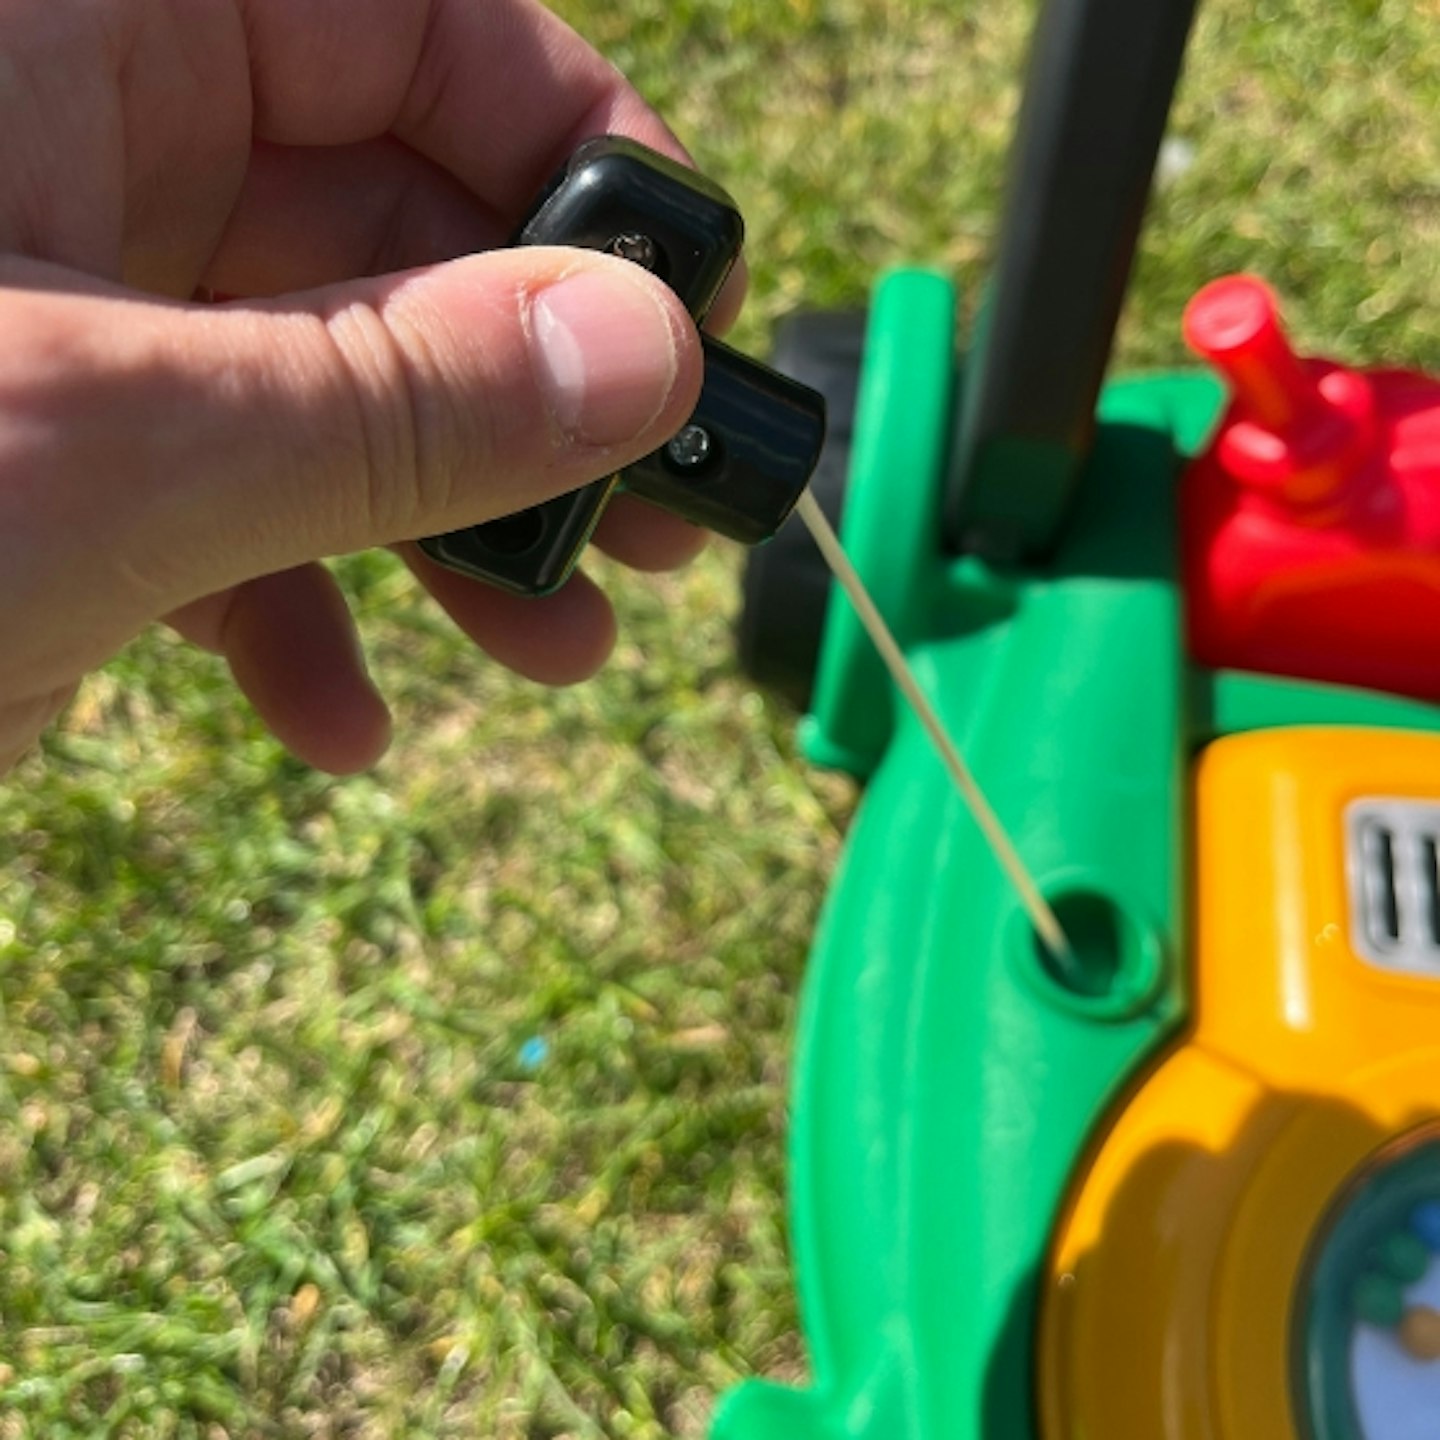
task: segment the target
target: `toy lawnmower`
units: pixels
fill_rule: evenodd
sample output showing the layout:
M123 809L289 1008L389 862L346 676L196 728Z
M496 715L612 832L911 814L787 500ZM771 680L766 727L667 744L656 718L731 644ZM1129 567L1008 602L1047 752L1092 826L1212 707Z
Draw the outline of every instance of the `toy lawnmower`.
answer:
M725 1399L714 1425L718 1440L1425 1440L1440 1436L1440 383L1419 374L1297 358L1261 281L1227 276L1199 291L1182 322L1204 369L1101 383L1194 6L1187 0L1049 0L1036 33L993 284L966 352L957 351L957 296L947 276L904 270L882 280L866 316L798 316L781 334L776 362L829 399L831 424L814 487L931 699L979 777L1071 941L1062 957L1042 944L858 624L793 521L750 558L740 640L750 674L805 706L804 750L866 784L806 976L790 1137L793 1252L813 1376L808 1390L750 1383Z
M563 584L617 485L753 544L739 640L748 672L805 707L804 750L866 784L805 982L791 1137L792 1240L813 1379L803 1391L752 1381L721 1401L715 1440L1436 1440L1440 1435L1440 383L1411 371L1352 369L1292 352L1271 291L1251 276L1219 278L1195 295L1182 326L1204 369L1103 382L1144 207L1190 27L1195 0L1047 0L1036 33L994 279L969 347L957 349L957 293L945 275L901 270L882 280L865 315L800 315L782 330L774 371L709 340L701 409L670 445L625 473L530 511L424 542L437 561L525 594ZM625 141L586 145L538 202L516 241L601 247L656 271L702 321L740 247L740 216L724 191ZM951 738L963 749L1068 943L1045 943L857 620L790 513L808 480Z

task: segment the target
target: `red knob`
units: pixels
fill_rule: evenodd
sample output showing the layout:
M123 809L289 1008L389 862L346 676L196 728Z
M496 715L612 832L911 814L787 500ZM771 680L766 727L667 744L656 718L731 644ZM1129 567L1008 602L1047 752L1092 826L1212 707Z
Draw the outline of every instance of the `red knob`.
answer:
M1185 338L1192 350L1222 372L1230 382L1236 398L1249 417L1275 432L1292 429L1325 408L1318 386L1293 351L1281 325L1275 296L1261 280L1240 274L1216 280L1199 291L1187 306L1183 321Z
M1198 292L1186 308L1183 324L1188 345L1229 379L1235 400L1216 444L1220 464L1241 484L1319 519L1363 468L1374 438L1374 404L1369 382L1364 375L1324 362L1303 360L1294 353L1281 325L1276 297L1260 279L1240 274L1214 281Z

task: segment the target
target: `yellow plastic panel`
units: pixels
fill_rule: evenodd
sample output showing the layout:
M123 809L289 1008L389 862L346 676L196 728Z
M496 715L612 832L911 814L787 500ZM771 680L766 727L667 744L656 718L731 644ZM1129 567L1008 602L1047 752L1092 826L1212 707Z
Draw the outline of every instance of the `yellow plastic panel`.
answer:
M1365 730L1305 729L1230 737L1211 746L1196 767L1193 1023L1175 1050L1136 1088L1096 1150L1057 1235L1042 1313L1040 1406L1045 1440L1295 1440L1290 1368L1294 1301L1306 1250L1336 1192L1378 1146L1440 1115L1440 980L1384 971L1352 950L1345 848L1345 810L1357 799L1440 800L1440 737Z
M1279 1086L1348 1095L1347 1075L1382 1058L1436 1045L1440 984L1427 978L1377 970L1351 949L1343 813L1356 800L1378 797L1440 801L1440 737L1400 732L1316 729L1274 731L1225 739L1210 747L1200 760L1197 779L1196 1016L1199 1041Z

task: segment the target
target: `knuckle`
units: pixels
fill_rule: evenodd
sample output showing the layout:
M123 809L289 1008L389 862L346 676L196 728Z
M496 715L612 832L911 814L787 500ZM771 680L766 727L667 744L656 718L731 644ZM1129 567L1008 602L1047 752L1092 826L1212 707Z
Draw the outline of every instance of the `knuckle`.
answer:
M357 301L327 316L324 329L338 363L336 369L347 393L350 434L358 485L347 501L358 507L356 516L372 538L412 538L435 519L453 511L466 454L466 431L454 386L448 381L443 360L422 328L408 325L392 310Z

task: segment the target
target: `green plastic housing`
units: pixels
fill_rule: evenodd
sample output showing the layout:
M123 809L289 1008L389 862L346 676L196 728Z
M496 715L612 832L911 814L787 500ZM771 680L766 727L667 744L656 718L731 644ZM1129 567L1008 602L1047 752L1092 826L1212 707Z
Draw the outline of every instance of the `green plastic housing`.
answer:
M804 1391L751 1381L726 1397L714 1418L714 1440L1023 1440L1036 1436L1033 1370L1038 1278L1070 1183L1102 1120L1185 1018L1186 777L1191 749L1216 734L1277 724L1340 722L1438 728L1435 710L1357 692L1189 670L1183 657L1174 502L1180 464L1204 442L1223 395L1209 374L1162 375L1110 383L1066 538L1048 566L1008 574L941 551L941 504L958 393L954 289L942 275L903 270L882 281L872 305L843 530L846 547L1074 944L1076 962L1063 966L1046 955L919 726L903 708L848 605L832 596L805 748L812 759L869 780L811 957L797 1043L791 1148L792 1245L813 1381Z

